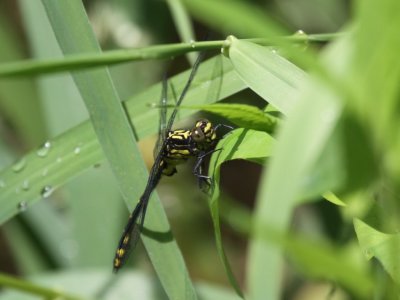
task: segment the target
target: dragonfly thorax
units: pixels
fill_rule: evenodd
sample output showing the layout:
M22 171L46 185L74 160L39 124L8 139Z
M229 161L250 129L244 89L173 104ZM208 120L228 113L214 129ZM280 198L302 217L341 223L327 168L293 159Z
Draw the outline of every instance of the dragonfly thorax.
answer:
M197 157L203 154L214 145L214 143L217 139L216 133L211 122L205 119L202 119L197 121L194 127L190 130L179 129L169 132L166 139L166 145L164 149L164 155L161 164L164 175L171 176L176 173L176 165L183 163L190 157Z

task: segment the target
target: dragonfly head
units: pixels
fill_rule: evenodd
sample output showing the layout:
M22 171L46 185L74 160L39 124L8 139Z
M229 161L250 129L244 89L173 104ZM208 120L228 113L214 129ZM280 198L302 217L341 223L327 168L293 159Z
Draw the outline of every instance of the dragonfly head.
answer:
M212 124L209 120L205 119L201 119L196 122L196 123L194 127L191 131L191 135L193 139L196 143L201 145L208 146L212 144L217 138L216 133Z

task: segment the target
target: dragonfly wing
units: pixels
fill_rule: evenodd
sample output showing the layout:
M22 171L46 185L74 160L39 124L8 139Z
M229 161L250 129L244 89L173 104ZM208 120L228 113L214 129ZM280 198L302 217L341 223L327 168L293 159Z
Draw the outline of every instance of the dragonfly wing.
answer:
M178 109L184 98L193 80L202 60L203 60L205 53L206 52L200 52L193 66L187 82L186 83L176 103L175 108L172 113L168 121L167 127L166 128L168 131L172 129L171 128L173 124L178 111Z
M166 129L167 107L167 103L168 83L167 78L165 73L163 80L162 91L160 102L159 126L158 138L155 146L153 152L153 157L156 158L160 151L166 137Z

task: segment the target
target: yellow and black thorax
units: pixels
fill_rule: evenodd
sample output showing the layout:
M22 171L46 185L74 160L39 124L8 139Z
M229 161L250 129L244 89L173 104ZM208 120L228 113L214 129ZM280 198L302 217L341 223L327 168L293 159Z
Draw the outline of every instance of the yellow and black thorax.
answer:
M190 157L197 157L203 154L213 147L217 140L217 136L214 128L211 122L205 119L202 119L197 121L194 127L190 130L180 129L168 132L164 149L164 154L161 163L164 175L171 176L176 173L176 165L183 163Z

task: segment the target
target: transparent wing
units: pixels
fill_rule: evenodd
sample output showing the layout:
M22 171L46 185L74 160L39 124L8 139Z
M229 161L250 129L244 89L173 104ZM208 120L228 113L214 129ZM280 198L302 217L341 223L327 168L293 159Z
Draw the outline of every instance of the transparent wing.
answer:
M193 66L192 70L179 98L178 99L175 104L175 107L168 121L168 123L166 126L167 104L168 82L166 76L164 76L162 89L162 93L160 101L160 118L159 135L153 153L154 159L161 152L167 135L171 129L174 121L177 115L178 109L184 98L191 84L198 69L200 64L204 57L204 52L201 52L198 56ZM174 96L175 92L172 88Z
M166 129L168 131L170 131L178 111L178 109L184 98L190 86L199 67L200 63L203 59L205 54L204 52L200 52L194 64L188 80L186 83L182 92L171 115L168 121L168 123Z
M156 158L161 149L167 134L166 129L167 106L167 101L168 101L167 97L168 89L168 82L166 74L165 74L163 78L162 92L160 100L159 126L158 138L155 146L153 150L153 157Z

